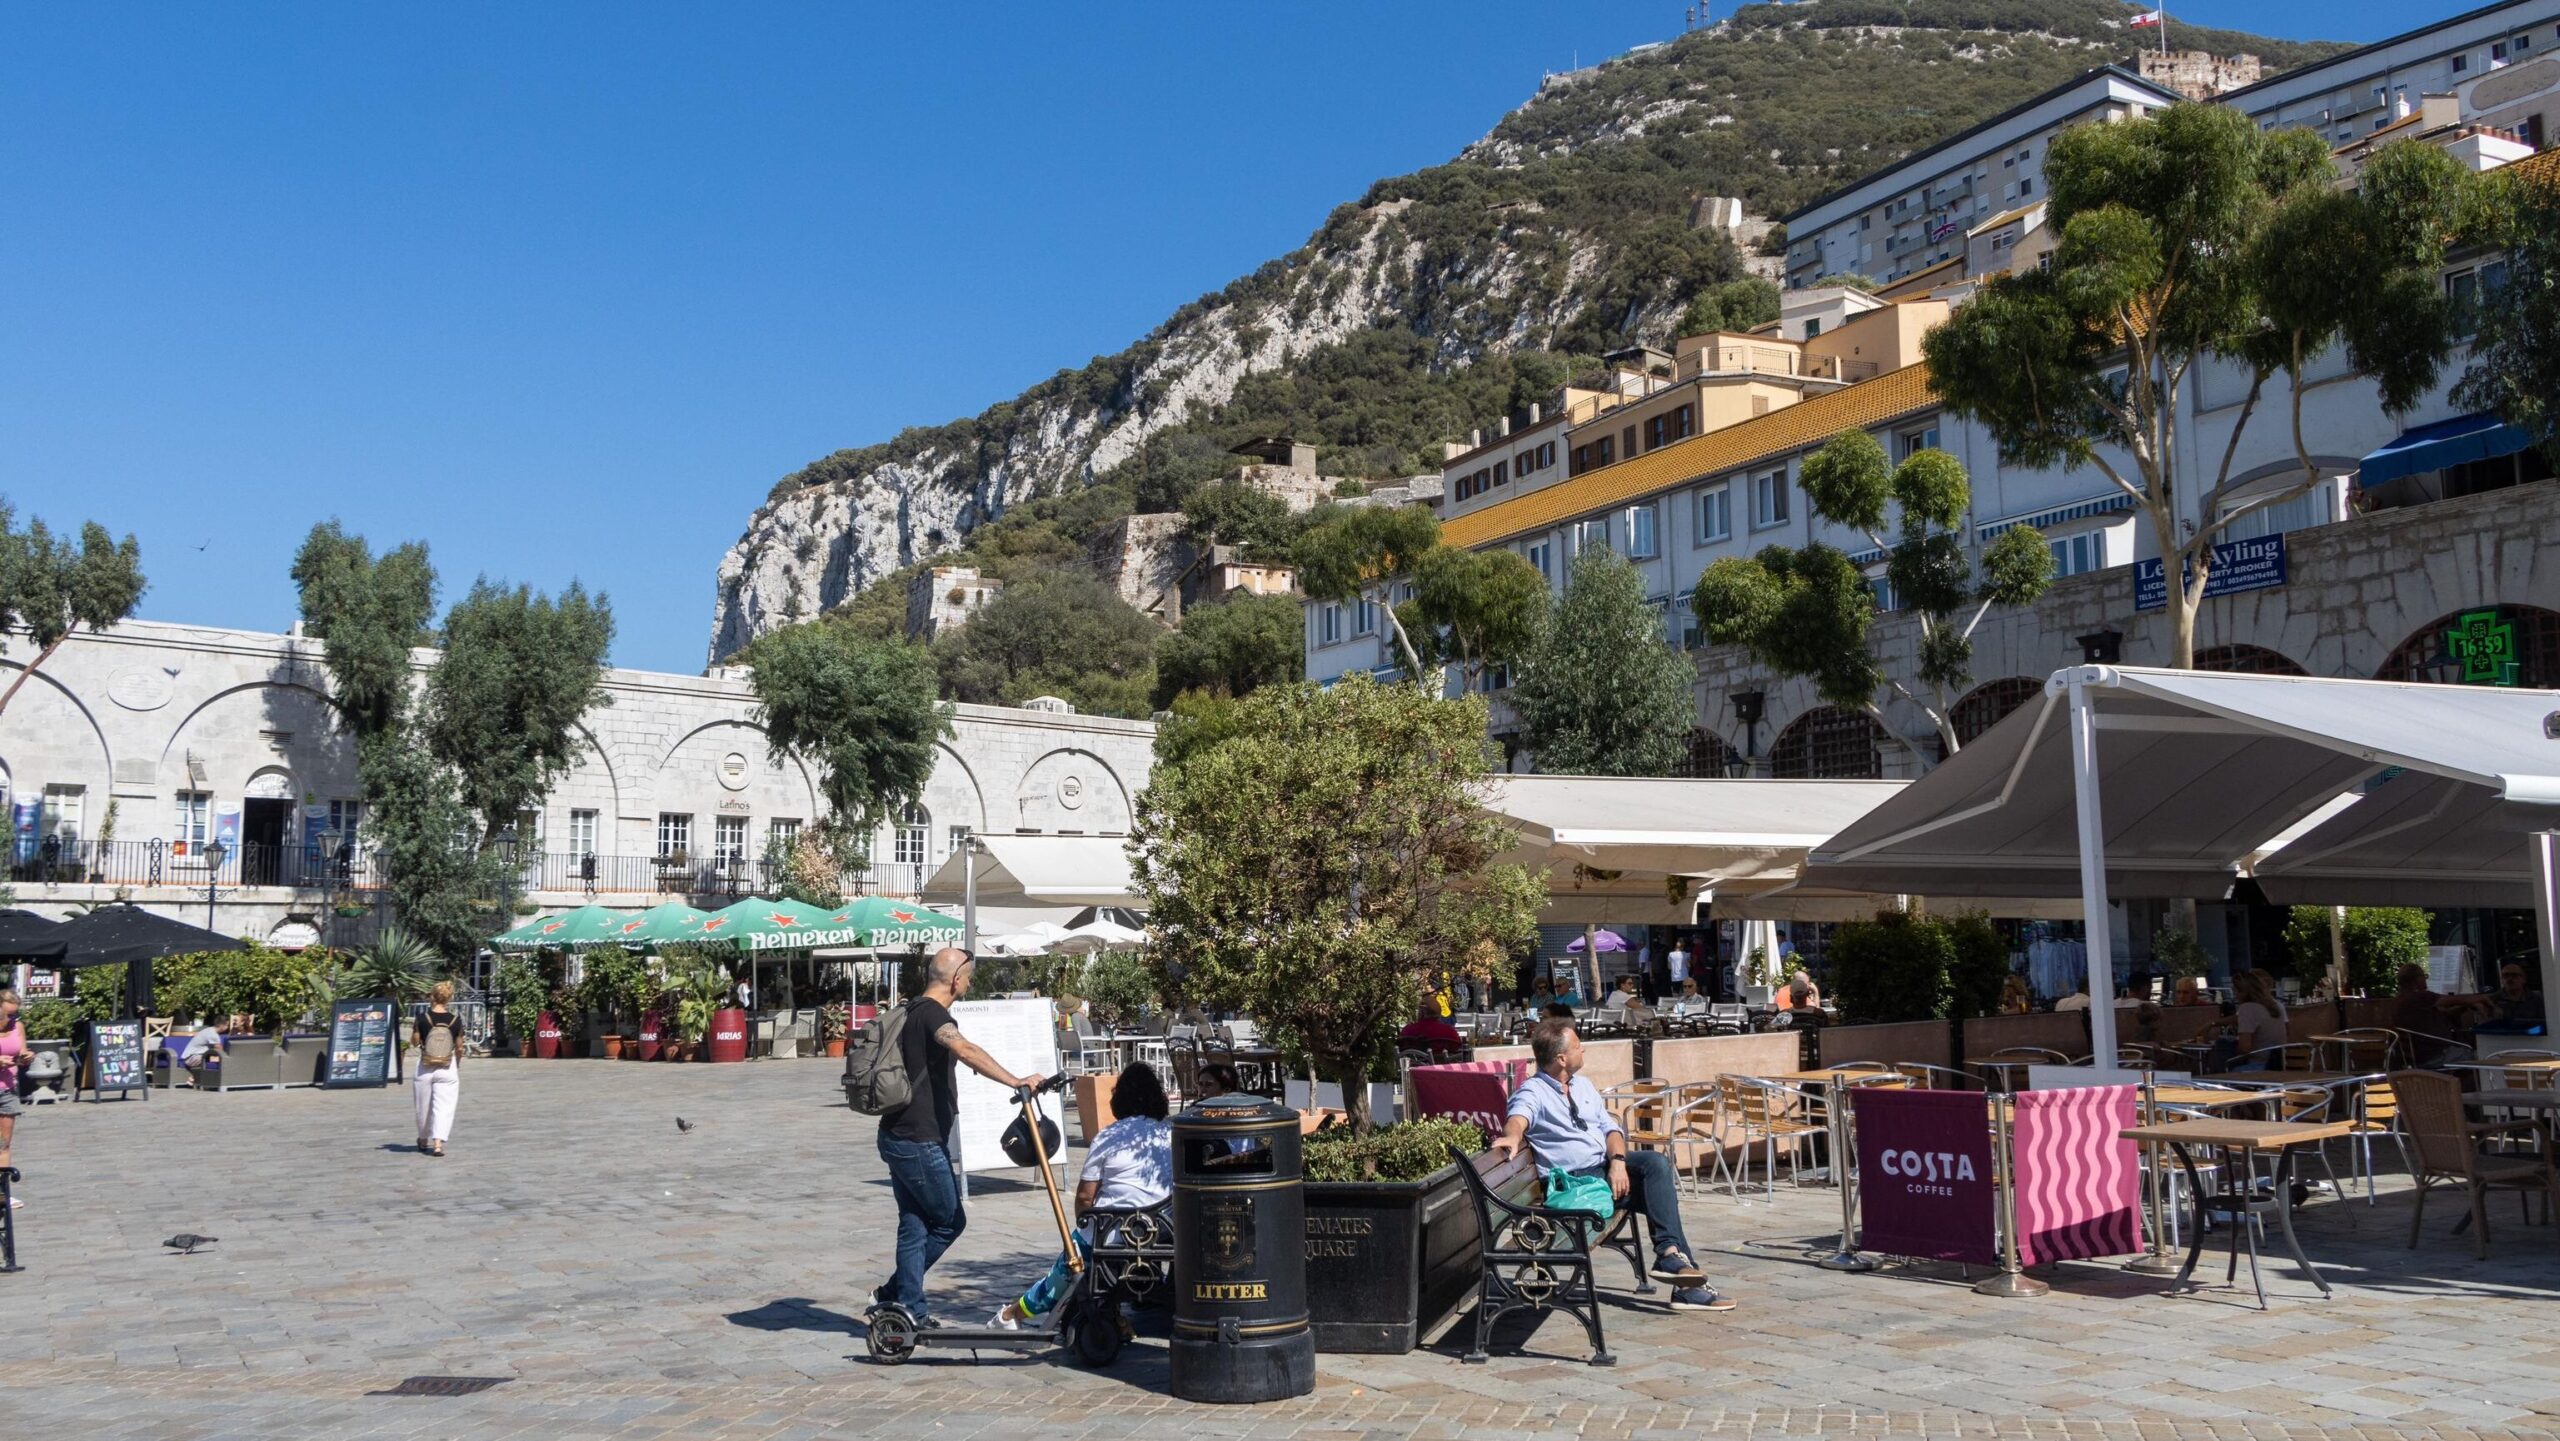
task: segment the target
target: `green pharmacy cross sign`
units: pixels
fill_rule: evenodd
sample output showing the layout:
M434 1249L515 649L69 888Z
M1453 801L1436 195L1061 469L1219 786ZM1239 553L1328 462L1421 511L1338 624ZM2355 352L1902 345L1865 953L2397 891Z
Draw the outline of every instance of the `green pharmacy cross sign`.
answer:
M2463 613L2446 633L2449 656L2461 666L2460 683L2511 686L2518 684L2519 664L2516 653L2516 628L2513 622L2502 620L2494 609Z

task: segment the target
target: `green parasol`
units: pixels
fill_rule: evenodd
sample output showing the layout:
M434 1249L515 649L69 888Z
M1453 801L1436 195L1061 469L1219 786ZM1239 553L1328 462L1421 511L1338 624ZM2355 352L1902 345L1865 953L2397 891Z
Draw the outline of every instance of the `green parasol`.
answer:
M716 913L703 927L703 940L725 939L749 951L797 950L818 947L872 948L921 944L957 938L964 930L960 922L919 905L865 896L834 909L823 909L790 899L741 901Z
M651 948L670 944L704 942L714 939L703 931L712 914L677 901L668 901L635 916L625 914L613 942L632 949Z
M568 948L578 943L575 938L591 931L598 931L609 922L619 922L619 915L600 906L588 905L567 912L533 920L490 939L489 947L504 951L525 951Z

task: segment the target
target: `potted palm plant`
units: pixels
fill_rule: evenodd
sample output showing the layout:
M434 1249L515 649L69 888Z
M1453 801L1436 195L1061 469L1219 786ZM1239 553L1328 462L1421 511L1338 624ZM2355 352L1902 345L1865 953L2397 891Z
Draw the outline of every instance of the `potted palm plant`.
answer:
M823 1006L820 1012L821 1037L827 1057L840 1059L845 1053L850 1024L851 1010L846 1003L839 1002Z

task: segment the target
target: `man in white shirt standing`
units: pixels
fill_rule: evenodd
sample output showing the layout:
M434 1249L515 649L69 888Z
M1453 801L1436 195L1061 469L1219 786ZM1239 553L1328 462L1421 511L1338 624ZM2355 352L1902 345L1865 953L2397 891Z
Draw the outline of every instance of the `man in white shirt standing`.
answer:
M1684 944L1675 938L1666 958L1671 993L1677 995L1689 977L1690 958Z

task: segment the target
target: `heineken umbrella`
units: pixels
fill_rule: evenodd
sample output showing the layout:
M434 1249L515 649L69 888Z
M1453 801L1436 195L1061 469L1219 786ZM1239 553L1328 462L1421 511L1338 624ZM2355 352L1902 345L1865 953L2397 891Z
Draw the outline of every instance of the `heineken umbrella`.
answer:
M916 903L894 901L879 897L861 897L828 914L829 926L847 928L855 938L829 941L824 943L879 948L958 943L966 930L963 921Z
M807 938L825 928L828 913L793 899L748 898L710 914L700 928L699 939L706 943L726 943L748 951L799 950L818 943Z
M600 930L608 921L619 924L620 915L593 904L534 920L492 938L487 944L493 949L505 951L524 951L563 948L571 944L570 937L586 930Z
M707 942L717 938L705 932L705 927L712 914L677 901L667 901L621 923L619 944L634 947L651 947L669 944Z

